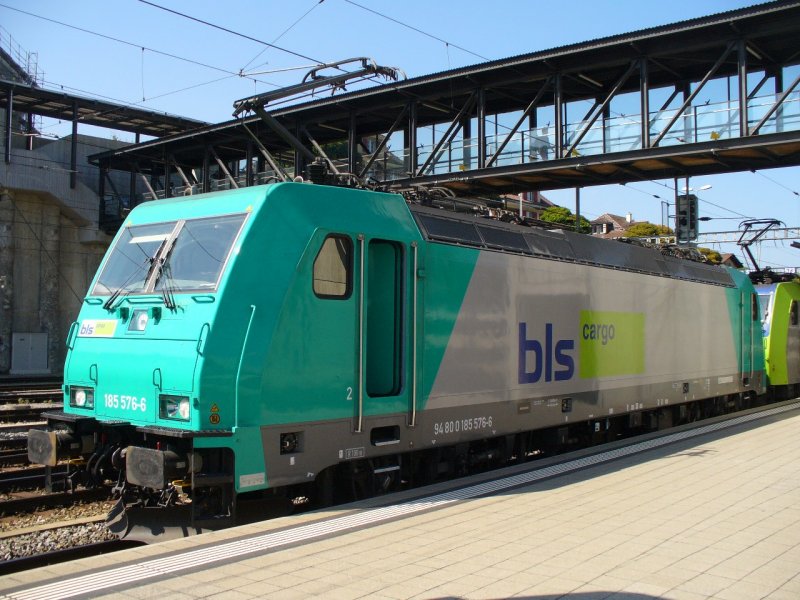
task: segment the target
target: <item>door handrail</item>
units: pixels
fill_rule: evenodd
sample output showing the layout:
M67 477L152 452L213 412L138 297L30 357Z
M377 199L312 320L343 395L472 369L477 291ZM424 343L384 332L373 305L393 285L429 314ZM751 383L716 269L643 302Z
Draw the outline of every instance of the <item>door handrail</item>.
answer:
M416 423L417 399L417 315L418 293L418 280L417 276L418 270L418 243L415 241L411 243L413 258L412 283L413 290L412 295L412 370L411 393L411 417L409 427L415 427Z
M358 351L358 399L357 420L355 432L362 433L363 411L363 401L364 385L363 381L364 359L364 281L365 259L365 238L364 234L358 234L357 239L359 244L360 260L359 293L358 324L358 334L359 338Z

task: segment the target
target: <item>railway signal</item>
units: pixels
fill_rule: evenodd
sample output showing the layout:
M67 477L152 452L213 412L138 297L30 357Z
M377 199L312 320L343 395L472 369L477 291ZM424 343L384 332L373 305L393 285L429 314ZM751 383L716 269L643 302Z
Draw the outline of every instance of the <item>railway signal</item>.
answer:
M692 194L683 194L676 197L676 224L675 231L678 243L684 243L696 240L698 236L698 199L696 195Z

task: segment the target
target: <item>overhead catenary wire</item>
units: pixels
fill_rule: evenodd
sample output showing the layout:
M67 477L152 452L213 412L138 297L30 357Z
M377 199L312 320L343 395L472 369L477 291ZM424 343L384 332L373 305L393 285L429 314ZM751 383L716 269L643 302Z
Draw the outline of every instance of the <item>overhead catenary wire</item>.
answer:
M112 36L60 21L7 5L0 2L0 7L55 24L84 33L102 38L132 47L143 51L147 51L170 58L232 75L240 76L238 72L205 63L153 48Z
M139 2L193 21L225 32L263 45L303 59L312 61L319 64L324 64L324 61L290 50L245 34L241 33L211 22L159 5L148 0L139 0Z
M153 100L216 83L239 76L235 74L222 77L162 93L152 96L144 101L130 101L115 99L115 98L51 81L45 82L60 88L58 89L87 94L93 97L119 103L120 107L111 109L104 111L97 111L91 114L96 117L112 114L123 108L139 107ZM47 125L40 128L41 131L58 126L62 120L57 119L58 122ZM268 82L264 82L275 87L281 87L276 84ZM81 121L84 117L79 117L77 121Z
M627 183L621 184L623 188L629 189L654 198L664 201L659 195L655 194L642 190ZM706 204L710 204L713 206L718 206L703 199L701 200ZM727 218L725 217L721 217L720 215L712 213L712 216L719 218ZM653 180L651 180L650 183L656 183L654 184L665 185ZM751 217L745 217L742 215L737 214L738 217L743 218L753 218ZM726 210L730 210L723 207L718 207ZM673 190L667 186L669 189Z
M719 205L702 198L697 198L704 203L726 211L744 219L750 219L754 217L752 217L745 215L727 207ZM649 180L650 182L660 186L664 187L674 193L675 192L675 188L664 183L659 181L653 180ZM661 197L653 195L659 198Z
M121 104L121 108L141 106L150 101L170 95L211 84L230 78L237 77L249 79L256 83L260 83L275 87L281 87L278 84L238 72L146 46L116 37L67 23L4 4L0 2L0 7L4 8L41 20L94 36L135 48L142 52L142 101L136 101L122 100L87 90L73 87L53 81L43 80L44 84L63 90L68 90L111 101ZM146 51L227 74L228 76L162 93L145 99L144 88L144 51ZM107 111L94 113L98 115L110 114L119 109L112 109ZM40 128L44 130L58 126L58 123L53 123Z
M790 192L796 196L800 196L800 192L799 194L798 191L792 189L778 181L769 177L761 172L753 169L751 169L751 173L759 175L769 181Z
M345 0L347 3L385 19L412 30L446 45L458 49L471 55L486 61L491 60L486 57L453 43L413 26L375 10L362 5L352 0Z
M285 29L276 37L270 43L274 44L291 30L320 5L326 0L315 0L315 3L308 10ZM240 73L242 73L269 48L264 48L241 68Z

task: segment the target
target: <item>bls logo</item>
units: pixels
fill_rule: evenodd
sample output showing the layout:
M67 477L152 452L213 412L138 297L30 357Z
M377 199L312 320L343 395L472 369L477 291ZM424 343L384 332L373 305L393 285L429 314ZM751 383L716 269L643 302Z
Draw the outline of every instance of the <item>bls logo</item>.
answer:
M527 324L521 321L519 328L518 380L520 384L535 383L541 380L543 375L545 382L570 380L573 376L575 369L573 357L568 352L574 350L574 340L553 340L553 326L550 322L545 324L545 333L544 348L539 340L527 338ZM562 368L554 371L554 362ZM533 369L528 371L530 357Z

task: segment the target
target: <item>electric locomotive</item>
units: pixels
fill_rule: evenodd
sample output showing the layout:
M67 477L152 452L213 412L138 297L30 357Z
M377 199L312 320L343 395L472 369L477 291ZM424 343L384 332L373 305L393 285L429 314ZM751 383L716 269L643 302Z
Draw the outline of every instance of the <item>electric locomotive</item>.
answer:
M756 286L760 301L765 353L766 373L771 392L778 398L783 399L796 397L800 383L800 306L800 284L789 281Z
M695 411L752 400L766 388L758 298L746 274L664 255L656 250L556 230L549 231L407 202L401 195L301 183L282 183L141 204L130 213L106 254L67 338L63 411L48 414L48 428L29 432L30 462L51 465L68 457L75 481L114 486L121 500L111 515L112 529L124 537L136 522L155 521L153 533L175 524L180 535L232 525L240 499L274 496L321 505L372 494L529 456L544 448L559 448L579 437L613 437L622 428L652 428L695 417Z

